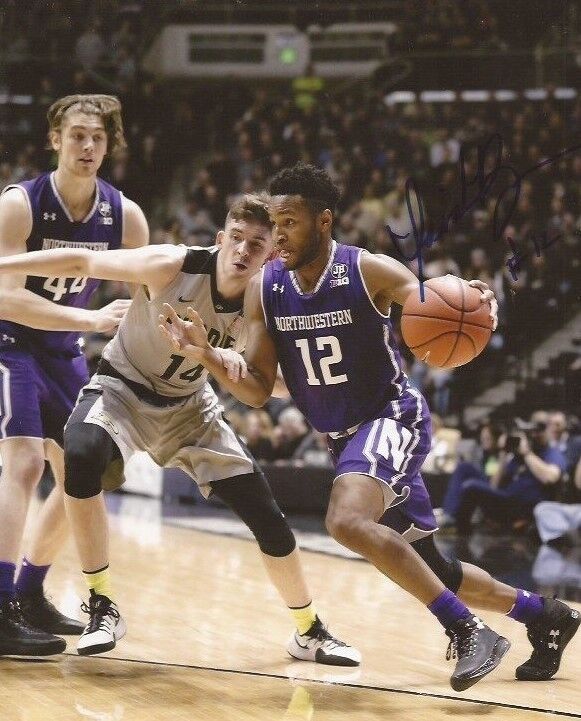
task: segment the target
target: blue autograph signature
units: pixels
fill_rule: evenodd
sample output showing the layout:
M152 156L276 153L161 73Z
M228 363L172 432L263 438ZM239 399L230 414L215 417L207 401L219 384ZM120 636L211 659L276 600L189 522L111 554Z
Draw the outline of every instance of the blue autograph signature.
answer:
M399 235L387 224L386 229L396 249L405 262L417 261L421 301L425 299L424 284L425 280L423 250L432 246L449 231L472 209L490 195L493 187L504 179L506 184L501 186L498 193L492 220L493 241L500 239L509 223L519 200L523 180L536 171L559 160L563 157L581 150L581 144L570 147L520 173L512 166L502 161L504 142L500 134L494 133L483 143L476 146L476 169L472 178L467 177L467 154L470 148L463 144L460 149L459 162L460 200L442 216L435 230L428 231L425 226L424 202L414 179L409 176L405 188L405 199L415 246L413 255L406 255L401 242L406 240L411 234ZM517 249L513 239L505 238L514 256L506 262L514 280L525 255ZM533 239L537 255L559 239L560 235Z

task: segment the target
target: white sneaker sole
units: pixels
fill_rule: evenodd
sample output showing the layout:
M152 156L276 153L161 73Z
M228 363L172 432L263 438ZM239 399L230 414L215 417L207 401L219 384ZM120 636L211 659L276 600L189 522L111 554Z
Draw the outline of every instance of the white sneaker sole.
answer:
M353 649L353 658L347 656L328 654L324 652L321 648L313 649L306 648L300 645L293 636L287 647L287 651L292 658L303 661L308 661L325 665L336 666L344 666L348 667L359 666L361 659L360 653Z
M97 643L89 646L77 647L77 651L79 655L95 655L109 651L115 648L117 641L124 637L127 631L127 627L123 618L120 618L118 623L115 628L114 633L114 640L102 643Z

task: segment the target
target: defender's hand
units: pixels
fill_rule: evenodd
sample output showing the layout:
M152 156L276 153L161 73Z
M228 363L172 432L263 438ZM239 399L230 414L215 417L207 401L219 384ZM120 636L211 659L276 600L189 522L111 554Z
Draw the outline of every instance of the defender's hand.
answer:
M478 280L473 280L469 282L469 286L476 288L482 292L480 299L482 303L490 303L490 316L493 322L492 331L496 330L498 323L498 303L494 293L485 282Z
M199 358L202 351L212 348L208 342L206 328L199 314L189 306L187 310L188 320L181 319L171 305L164 303L163 308L164 312L158 316L160 332L165 336L175 350L187 356Z
M126 313L132 301L129 299L119 299L112 302L100 309L94 311L94 318L93 331L101 333L105 333L116 330Z
M237 382L242 378L247 377L247 366L243 356L231 349L226 349L216 348L215 350L221 357L223 367L226 369L227 375L230 380Z

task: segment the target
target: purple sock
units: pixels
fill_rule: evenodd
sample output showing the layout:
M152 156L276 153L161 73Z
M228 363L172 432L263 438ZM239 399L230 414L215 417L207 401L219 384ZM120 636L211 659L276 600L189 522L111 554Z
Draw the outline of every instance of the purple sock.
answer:
M14 597L15 593L14 578L16 568L15 564L0 561L0 602L3 602Z
M462 618L466 618L472 614L469 610L450 590L445 589L434 601L428 605L428 609L435 615L444 628L448 628L453 623Z
M41 590L47 573L51 565L41 566L37 566L31 563L24 557L16 584L16 589L19 595L27 595Z
M542 597L534 593L518 589L516 601L507 615L516 621L527 624L535 620L541 613L544 607L544 603Z

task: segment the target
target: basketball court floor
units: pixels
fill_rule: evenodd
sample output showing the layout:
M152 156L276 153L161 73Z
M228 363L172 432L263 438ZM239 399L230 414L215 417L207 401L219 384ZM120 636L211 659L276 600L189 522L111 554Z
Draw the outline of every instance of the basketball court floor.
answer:
M70 640L66 654L58 661L17 661L0 658L0 721L68 721L86 719L97 721L203 721L242 720L367 721L392 718L398 721L436 721L440 719L503 721L532 721L553 718L581 718L581 637L572 641L557 679L543 683L520 683L513 679L514 668L530 654L524 627L492 613L483 617L513 642L501 666L485 680L460 695L451 690L448 681L453 662L444 660L448 638L422 606L361 560L305 549L304 561L319 613L334 633L359 647L364 657L360 668L335 668L291 660L284 649L292 628L288 613L267 580L254 542L183 526L183 519L164 512L159 501L117 495L112 503L117 512L112 516L112 570L119 603L128 624L128 634L111 654L82 658L75 654L75 639ZM79 597L85 592L71 542L49 575L48 588L60 609L78 617ZM220 519L210 520L214 530L220 529ZM224 532L234 530L225 518Z

